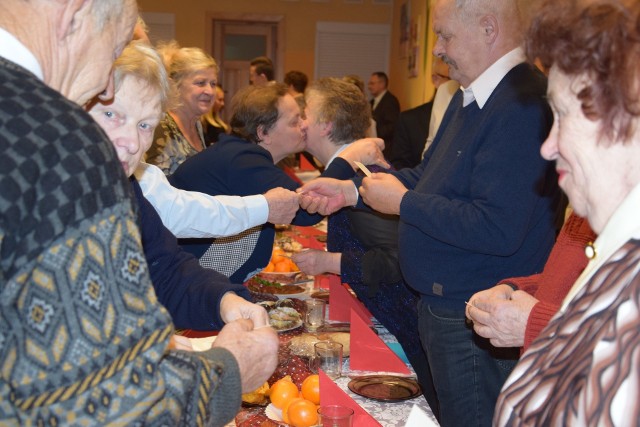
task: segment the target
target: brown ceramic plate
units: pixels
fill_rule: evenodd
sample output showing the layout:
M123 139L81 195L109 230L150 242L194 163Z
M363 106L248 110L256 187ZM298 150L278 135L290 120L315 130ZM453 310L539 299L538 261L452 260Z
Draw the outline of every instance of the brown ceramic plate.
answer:
M317 291L311 294L311 298L323 300L327 303L329 303L329 291Z
M348 388L353 392L364 397L375 400L385 402L397 402L412 399L422 394L419 384L414 379L389 375L373 375L355 378L348 383Z

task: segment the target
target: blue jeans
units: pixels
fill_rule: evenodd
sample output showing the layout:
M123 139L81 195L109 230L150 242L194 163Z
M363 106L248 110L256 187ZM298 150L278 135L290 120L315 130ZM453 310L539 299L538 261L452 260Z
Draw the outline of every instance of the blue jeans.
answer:
M421 341L427 355L440 408L440 422L443 427L464 426L491 426L496 401L502 386L516 363L519 355L519 348L500 349L492 346L489 341L475 334L471 325L467 323L463 310L446 309L429 305L422 299L419 304L419 330Z

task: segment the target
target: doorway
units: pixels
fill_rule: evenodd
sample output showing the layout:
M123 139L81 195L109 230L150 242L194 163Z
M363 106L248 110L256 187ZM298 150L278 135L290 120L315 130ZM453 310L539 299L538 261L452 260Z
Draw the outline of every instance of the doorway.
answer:
M218 79L225 92L225 99L228 106L234 95L241 89L249 84L249 66L251 60L258 56L267 56L273 61L276 80L282 81L283 35L283 16L261 16L250 14L213 14L208 21L209 42L207 47L209 52L218 62L220 69ZM224 120L228 122L230 118L230 108L226 107L221 114Z

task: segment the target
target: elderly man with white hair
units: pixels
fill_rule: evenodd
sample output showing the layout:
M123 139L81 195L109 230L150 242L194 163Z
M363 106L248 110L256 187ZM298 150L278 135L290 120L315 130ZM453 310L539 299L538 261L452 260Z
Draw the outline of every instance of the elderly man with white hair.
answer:
M3 367L0 382L0 425L85 425L90 424L163 425L223 425L232 418L240 402L241 378L238 366L256 365L265 359L254 352L234 353L222 346L199 354L167 349L173 328L169 314L156 300L141 246L133 197L113 147L100 128L81 107L98 94L106 100L114 94L109 70L130 39L137 15L135 0L5 0L0 18L0 266L0 363ZM226 326L240 348L243 342L261 342L275 351L277 340L270 328L254 330L251 320L240 319ZM264 380L250 371L241 383L249 387Z

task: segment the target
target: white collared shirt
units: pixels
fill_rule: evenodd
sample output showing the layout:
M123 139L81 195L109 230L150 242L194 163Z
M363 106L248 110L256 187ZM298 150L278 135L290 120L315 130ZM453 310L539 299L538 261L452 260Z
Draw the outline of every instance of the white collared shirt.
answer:
M330 158L327 162L325 166L324 164L325 169L328 168L332 161L343 151L350 145L352 144L350 143L339 146L338 148Z
M562 305L560 312L564 312L568 305L588 282L596 271L602 267L611 257L618 250L631 238L640 238L640 222L638 222L638 212L640 212L640 184L638 184L628 195L609 219L603 230L594 243L595 254L574 284L565 298Z
M377 96L373 98L373 101L372 110L375 110L377 107L382 98L387 92L387 90L385 89Z
M41 67L33 53L30 51L12 34L0 27L0 56L23 67L31 72L42 81L43 79L43 73Z
M464 92L463 97L463 107L468 106L471 102L476 101L481 110L496 87L509 71L526 60L523 48L519 47L507 53L489 67L466 88L462 88Z
M204 238L228 236L234 235L252 227L263 224L267 221L269 212L268 204L264 195L257 195L241 197L237 196L213 196L193 191L184 191L171 186L163 172L156 166L141 162L134 174L139 183L145 197L154 207L161 218L163 223L177 238Z

